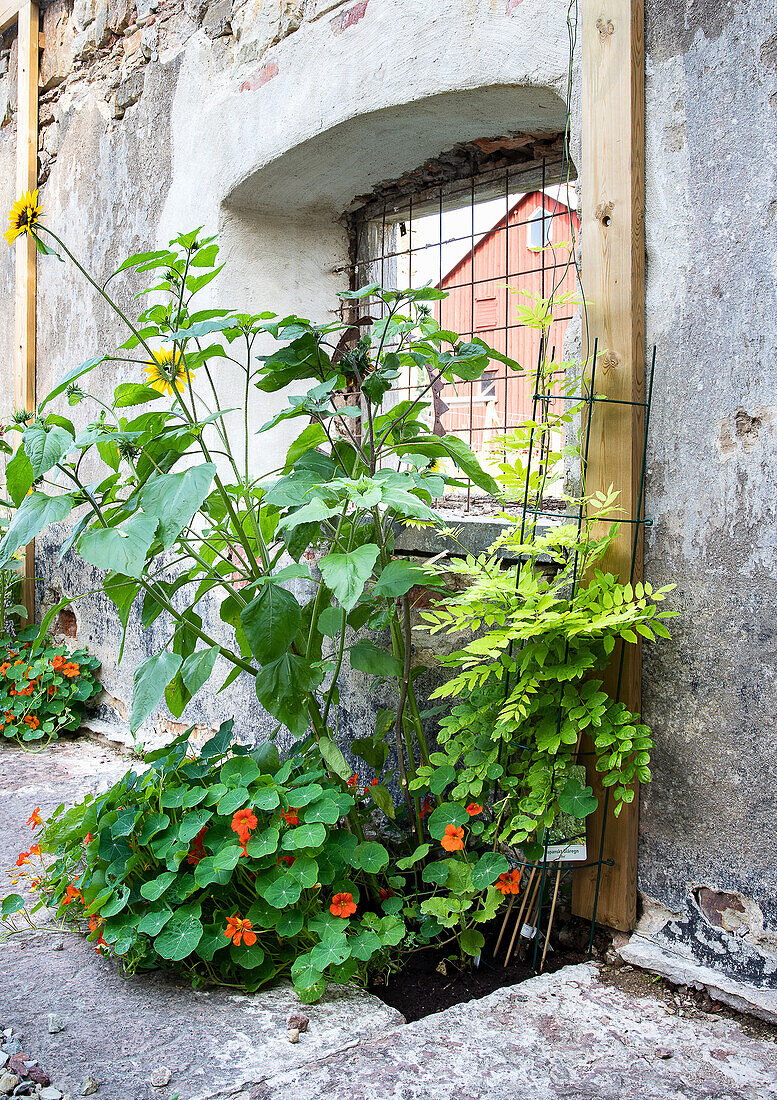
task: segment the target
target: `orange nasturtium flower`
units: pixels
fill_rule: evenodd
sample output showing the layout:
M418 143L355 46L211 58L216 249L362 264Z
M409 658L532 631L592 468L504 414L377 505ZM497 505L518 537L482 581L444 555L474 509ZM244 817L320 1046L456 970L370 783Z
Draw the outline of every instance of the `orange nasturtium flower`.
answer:
M80 671L80 667L78 663L69 661L67 661L62 670L63 675L70 678L73 678L79 675Z
M514 868L511 872L500 874L495 886L504 895L520 893L521 873L520 868Z
M334 895L329 908L332 915L346 919L356 912L357 907L352 894L348 892L342 892Z
M51 666L54 671L61 671L64 667L67 662L64 655L58 654L51 661Z
M66 906L77 900L83 902L83 896L80 890L72 884L66 888L65 896L62 899L62 904Z
M426 795L421 803L420 812L420 816L423 820L424 817L432 812L433 808L432 802L430 796Z
M6 672L12 667L10 662L5 662L0 665L0 675L5 675Z
M24 718L24 722L29 728L33 730L37 729L40 724L38 717L35 715L29 715Z
M105 924L105 920L98 912L90 917L89 922L89 927L90 931L94 931L101 927L101 926Z
M252 931L252 924L250 920L243 920L237 914L227 919L227 926L223 933L226 936L232 939L233 944L239 946L242 938L242 942L247 946L251 946L257 942L257 935Z
M42 851L40 845L36 844L31 846L29 851L29 855L42 856Z
M25 863L29 862L30 851L20 853L16 861L16 867L22 867Z
M453 852L464 848L464 831L462 827L456 827L453 823L445 826L444 834L441 840L441 845L446 851Z
M36 826L43 825L44 823L40 813L40 807L38 806L33 811L26 823L28 825L34 830Z
M474 816L479 814L483 812L483 807L476 803L472 802L466 807L466 811L469 816Z
M358 774L353 774L347 781L347 787L354 789L358 784Z
M231 826L232 830L237 833L241 842L245 845L250 837L250 832L258 826L258 820L252 808L245 808L236 812L233 816Z
M287 825L292 826L299 825L298 809L290 806L288 810L281 810L280 813Z

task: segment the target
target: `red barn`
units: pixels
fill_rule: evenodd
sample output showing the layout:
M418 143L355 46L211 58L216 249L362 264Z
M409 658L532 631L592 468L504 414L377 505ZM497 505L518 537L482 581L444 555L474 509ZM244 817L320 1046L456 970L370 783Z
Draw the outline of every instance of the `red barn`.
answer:
M576 274L571 258L574 237L578 237L579 217L563 199L554 196L555 189L550 193L536 191L523 195L489 231L480 236L438 284L450 295L437 304L436 315L443 328L478 337L521 364L525 373L516 373L496 361L479 382L444 387L441 397L450 410L443 417L444 428L469 440L474 450L480 452L488 441L531 416L534 378L539 352L540 331L520 324L517 306L532 306L532 296L545 298L573 294L576 289ZM557 360L561 357L565 328L574 311L574 305L561 300L555 311L548 338L548 354L554 347Z

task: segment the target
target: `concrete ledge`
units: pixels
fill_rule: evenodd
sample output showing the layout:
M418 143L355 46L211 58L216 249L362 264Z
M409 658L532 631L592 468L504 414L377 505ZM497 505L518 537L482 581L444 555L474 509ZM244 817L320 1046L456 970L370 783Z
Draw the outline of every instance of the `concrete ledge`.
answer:
M748 1013L766 1021L777 1024L777 991L761 988L737 981L711 968L700 965L691 958L657 943L651 936L635 931L626 944L617 949L617 953L624 962L659 974L674 984L692 986L698 989L706 989L712 998L741 1012Z

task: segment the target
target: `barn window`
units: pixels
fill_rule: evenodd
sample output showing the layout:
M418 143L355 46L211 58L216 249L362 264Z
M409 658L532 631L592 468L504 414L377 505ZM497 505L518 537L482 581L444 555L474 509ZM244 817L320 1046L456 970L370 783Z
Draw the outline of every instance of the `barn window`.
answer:
M470 142L357 200L349 217L352 250L351 289L374 283L397 289L431 284L449 292L445 300L434 303L435 315L444 328L454 330L465 339L477 337L524 366L519 374L494 359L479 381L443 386L427 411L431 428L461 435L487 468L499 460L499 439L532 415L533 375L540 353L540 333L522 322L517 306L527 304L526 294L548 299L554 291L561 303L555 308L546 353L555 348L560 359L564 332L574 310L567 297L576 290L572 250L579 226L571 172L560 141L523 136ZM426 380L408 376L393 391L396 402L416 395ZM477 490L467 487L464 507L479 509ZM360 307L379 317L380 303L374 301Z

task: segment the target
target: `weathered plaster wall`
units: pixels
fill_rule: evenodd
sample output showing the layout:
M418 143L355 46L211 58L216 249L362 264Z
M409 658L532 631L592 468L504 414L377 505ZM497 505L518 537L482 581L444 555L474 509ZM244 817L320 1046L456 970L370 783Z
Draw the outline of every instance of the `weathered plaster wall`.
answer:
M641 798L640 886L647 897L648 929L662 945L698 961L765 984L777 985L777 842L773 826L777 769L777 449L775 380L777 363L777 158L777 41L772 0L705 0L680 6L668 0L647 0L647 160L648 340L657 344L658 360L648 472L647 511L655 522L648 535L646 571L653 583L676 583L674 642L645 653L643 702L656 742L654 781Z
M227 268L208 290L208 302L326 318L336 305L349 245L341 216L354 197L463 141L524 130L552 133L561 130L567 56L565 7L550 0L525 5L487 0L321 2L317 0L251 0L247 3L149 0L51 0L43 14L41 173L46 218L102 280L124 256L198 225L219 234ZM120 331L108 310L70 269L49 258L41 261L38 387L43 394L69 366L115 344ZM133 620L122 666L117 665L120 628L112 607L95 594L75 604L79 639L103 660L104 703L98 718L102 728L125 736L132 668L162 639ZM258 738L268 729L249 681L238 681L225 694L196 700L182 718L210 726L232 713L243 736ZM37 540L42 606L92 580L73 560L58 561L58 537ZM91 375L90 383L102 397L133 374L128 364L110 364ZM369 720L356 673L342 704L352 726ZM253 443L257 468L272 469L289 439L281 430L272 445ZM9 123L0 132L10 149L15 94L10 80L0 78L0 105L7 94ZM262 395L250 408L256 426L269 418L281 399ZM146 742L174 727L164 709L140 736ZM123 275L111 285L128 306L136 285ZM84 405L66 410L79 426L95 413ZM219 380L228 394L233 380L224 370ZM206 624L218 634L217 616L212 608Z
M677 582L675 641L645 656L645 713L656 732L655 782L643 797L640 879L648 910L645 929L666 947L744 977L775 983L775 848L772 807L775 776L775 561L775 267L777 220L774 143L777 96L777 49L771 0L648 0L647 145L648 338L658 344L658 369L646 507L653 518L645 567L653 582ZM211 301L325 316L334 306L347 244L339 216L353 198L463 140L518 131L561 129L567 57L566 4L555 0L246 0L75 0L53 0L45 8L41 107L43 196L49 220L104 278L122 255L197 225L219 232L229 267L209 291ZM111 344L118 330L93 296L53 259L41 262L40 391L71 365ZM78 606L79 637L104 660L105 723L122 730L133 663L152 649L156 637L134 626L124 666L117 667L118 619L96 596ZM183 716L209 725L234 712L244 736L262 736L263 722L248 683L208 698ZM14 89L0 52L0 193L12 195ZM43 603L80 582L70 561L58 566L52 540L40 546ZM9 298L0 300L0 346L10 381ZM355 726L367 720L356 679L343 706ZM101 384L106 391L129 375L106 367ZM0 260L0 284L10 290L12 270L7 252ZM268 398L251 411L260 424L274 407ZM280 436L273 452L260 456L271 467L285 440ZM129 280L116 284L126 302L134 288ZM170 729L170 717L161 713L156 729Z

